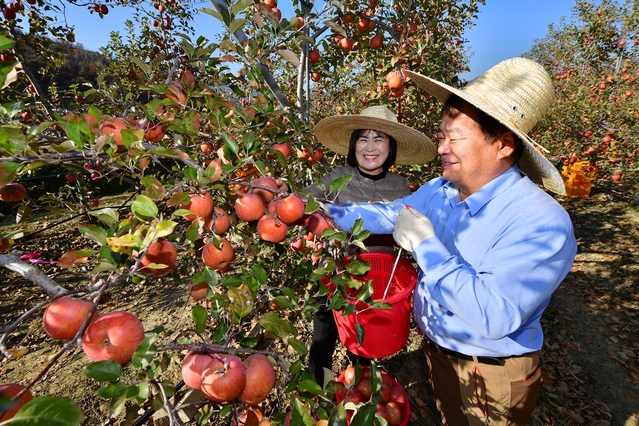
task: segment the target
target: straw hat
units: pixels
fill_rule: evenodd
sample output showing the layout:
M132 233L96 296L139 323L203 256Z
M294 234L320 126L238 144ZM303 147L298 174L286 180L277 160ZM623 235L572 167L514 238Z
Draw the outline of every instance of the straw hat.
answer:
M371 129L379 131L391 136L397 141L397 149L396 164L401 165L426 163L436 156L436 148L431 139L424 134L408 126L398 123L397 116L385 106L372 106L361 111L359 115L344 115L325 118L318 123L315 128L315 134L319 142L336 153L344 156L348 155L349 145L352 132L359 129Z
M548 190L561 195L565 194L565 187L561 175L555 166L543 156L539 149L549 152L532 140L527 134L542 118L553 102L554 89L551 78L542 66L531 60L523 58L513 58L499 63L491 68L464 88L457 89L417 73L409 71L404 71L418 86L444 103L453 93L503 124L523 141L524 151L519 163L521 170L532 180L543 185Z

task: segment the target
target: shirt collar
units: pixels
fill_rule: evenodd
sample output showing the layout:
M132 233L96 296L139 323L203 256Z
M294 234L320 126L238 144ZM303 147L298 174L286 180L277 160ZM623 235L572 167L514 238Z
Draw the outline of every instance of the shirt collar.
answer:
M475 215L478 212L491 200L517 183L522 177L517 164L515 164L499 176L489 182L477 191L463 201L470 211L471 215ZM445 193L451 204L455 204L459 194L459 188L451 182L447 182L444 186Z

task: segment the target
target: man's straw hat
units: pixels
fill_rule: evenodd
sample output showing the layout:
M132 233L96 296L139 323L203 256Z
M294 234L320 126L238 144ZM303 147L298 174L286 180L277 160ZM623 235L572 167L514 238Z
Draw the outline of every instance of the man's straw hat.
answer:
M359 115L347 115L327 117L319 122L315 128L315 134L319 142L326 147L338 154L346 156L348 154L350 138L353 131L360 129L371 129L379 131L391 136L397 141L397 148L396 165L425 164L436 156L436 148L431 139L424 134L408 126L398 123L397 117L391 110L384 106L372 106L361 111Z
M542 118L553 102L554 89L551 78L542 66L531 60L523 58L513 58L499 63L491 68L464 88L457 89L420 74L409 71L404 71L418 86L444 103L453 93L503 124L523 141L524 151L519 163L521 171L534 181L541 184L548 190L561 195L565 193L564 182L558 170L540 151L545 149L531 139L527 135Z

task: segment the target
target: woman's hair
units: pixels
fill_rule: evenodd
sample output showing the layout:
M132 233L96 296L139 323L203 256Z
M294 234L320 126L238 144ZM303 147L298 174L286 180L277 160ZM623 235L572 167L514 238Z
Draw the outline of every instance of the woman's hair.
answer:
M456 95L451 95L446 101L443 110L443 115L447 115L450 117L456 117L465 108L470 107L477 115L477 121L484 136L487 141L492 143L496 138L507 132L511 132L505 125ZM519 137L513 132L515 139L515 158L518 162L523 153L523 144Z
M379 134L382 134L387 136L389 140L389 151L388 156L382 167L385 171L389 170L391 166L393 166L396 160L397 150L397 141L391 136L383 132L372 129L357 129L352 132L349 144L349 149L347 157L347 164L352 167L357 167L358 165L355 153L356 149L356 144L361 135L368 130L371 130Z

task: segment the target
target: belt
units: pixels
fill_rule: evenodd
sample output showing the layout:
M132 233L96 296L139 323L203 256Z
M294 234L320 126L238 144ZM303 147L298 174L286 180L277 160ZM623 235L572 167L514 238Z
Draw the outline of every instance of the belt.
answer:
M487 364L492 365L504 365L505 360L512 357L499 357L477 356L475 357L467 355L445 348L441 346L429 339L423 336L423 344L428 347L432 350L441 354L454 357L460 359L468 361L475 361L479 363Z

